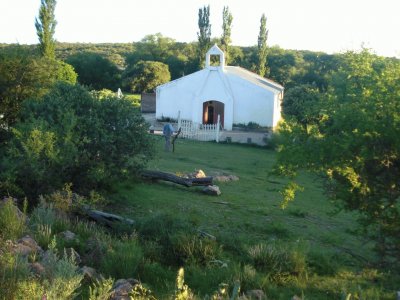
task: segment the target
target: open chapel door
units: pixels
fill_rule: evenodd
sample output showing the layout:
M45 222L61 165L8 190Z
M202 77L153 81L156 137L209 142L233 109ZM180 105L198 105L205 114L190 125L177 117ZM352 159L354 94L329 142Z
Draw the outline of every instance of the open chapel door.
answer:
M218 115L220 115L220 121L223 128L224 124L224 103L223 103L219 101L213 101L215 100L211 101L207 101L203 103L203 124L216 124L218 120Z

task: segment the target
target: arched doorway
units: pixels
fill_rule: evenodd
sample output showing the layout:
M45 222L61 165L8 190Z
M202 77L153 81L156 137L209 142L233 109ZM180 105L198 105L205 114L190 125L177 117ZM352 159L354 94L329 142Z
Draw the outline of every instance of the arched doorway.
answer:
M218 120L218 115L220 115L220 121L223 128L224 124L224 103L223 103L219 101L211 100L213 101L207 101L203 103L203 124L216 124Z

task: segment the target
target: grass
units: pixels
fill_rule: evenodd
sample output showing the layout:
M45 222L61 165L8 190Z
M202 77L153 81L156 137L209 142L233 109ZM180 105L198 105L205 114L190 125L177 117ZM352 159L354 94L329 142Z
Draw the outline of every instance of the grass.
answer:
M187 281L189 286L200 295L206 295L224 281L252 277L242 283L251 288L262 288L270 293L273 299L283 299L305 290L308 299L332 299L332 295L337 296L341 289L328 292L327 282L342 272L358 272L367 267L375 258L370 244L360 236L355 235L351 229L356 227L355 215L343 212L332 215L335 208L324 196L319 179L306 173L299 175L299 181L305 189L286 210L280 208L281 196L279 192L288 181L283 178L275 177L270 174L275 162L275 153L267 149L245 145L208 143L177 139L175 153L163 152L163 139L157 137L157 159L150 162L148 168L179 174L192 172L201 168L207 175L230 174L240 177L239 181L214 183L220 187L222 195L215 197L202 194L200 187L187 188L166 182L153 182L139 181L122 183L115 187L115 193L111 195L114 211L136 220L139 225L139 237L143 238L144 258L149 260L142 267L146 281L154 289L168 294L173 283L172 271L184 264L187 269ZM300 263L307 264L307 270L301 270L302 274L310 272L309 279L284 274L282 278L268 280L268 274L254 270L257 274L250 276L254 266L247 250L261 244L268 245L272 242L288 246L298 243L302 245L302 252L290 252L293 257L301 257ZM216 246L212 244L213 261L220 261L223 268L197 262L187 255L196 251L196 258L207 255L195 244L200 241L190 237L197 234L198 229L214 236L222 251L216 251ZM164 270L157 273L164 274L162 280L148 271L155 268ZM344 284L348 290L354 291L354 287L349 287L345 279L341 278L334 285ZM181 261L172 256L181 255L185 252ZM274 287L274 282L280 283ZM322 285L325 290L320 291Z
M232 174L239 177L238 181L217 183L223 193L219 197L203 195L200 187L188 188L165 182L152 182L135 179L117 184L113 193L108 196L109 206L105 210L123 215L135 220L134 230L130 227L108 229L80 219L71 213L60 193L53 193L34 208L28 219L15 217L20 214L12 201L4 202L0 209L3 222L0 227L0 298L14 298L22 293L26 299L35 299L51 288L54 293L80 294L75 299L87 299L90 295L106 298L112 281L122 278L135 278L144 283L137 287L135 299L150 299L150 288L158 299L188 298L185 293L194 293L194 299L226 299L226 292L236 294L238 286L242 292L261 288L270 299L291 299L295 295L308 299L394 299L400 276L384 270L373 269L371 263L375 258L370 244L358 235L354 215L343 212L333 215L334 208L323 194L317 178L304 173L299 179L305 190L285 210L281 210L281 190L288 181L269 175L275 161L275 153L264 148L245 145L206 143L178 139L175 153L164 153L162 137L156 137L158 151L157 158L150 163L149 168L181 174L201 169L208 175ZM11 245L4 238L16 238L27 233L34 236L41 246L55 253L42 261L48 271L57 273L50 288L47 271L39 277L32 277L27 264L42 258L33 256L23 259L13 254ZM61 257L65 247L72 247L81 255L82 265L93 267L110 281L102 283L92 282L77 274L75 264ZM72 241L66 241L60 233L68 229L78 236ZM185 285L178 286L177 272L183 276L182 266L185 272Z
M113 203L118 205L120 212L134 219L139 220L161 212L186 219L196 229L200 229L216 236L230 234L254 244L271 238L309 241L311 245L316 245L323 251L331 252L340 251L335 245L339 242L343 246L368 259L372 258L370 249L364 245L365 241L349 232L348 228L355 227L354 215L342 212L333 216L329 214L335 209L323 194L317 180L308 174L302 174L300 180L305 189L285 211L280 208L281 196L278 191L286 184L286 179L273 177L269 175L275 161L275 152L261 148L227 144L205 143L183 140L178 140L175 153L162 152L162 141L159 139L157 159L151 162L148 168L175 173L188 173L201 168L207 175L224 174L235 174L240 178L237 182L216 183L223 193L218 197L203 195L200 187L187 188L164 182L151 183L147 182L124 183L118 186Z

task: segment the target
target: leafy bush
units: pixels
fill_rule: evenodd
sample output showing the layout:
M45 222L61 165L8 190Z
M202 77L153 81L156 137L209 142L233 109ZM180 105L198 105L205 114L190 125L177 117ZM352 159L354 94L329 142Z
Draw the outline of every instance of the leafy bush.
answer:
M80 86L73 86L66 84L58 84L41 100L34 100L26 101L22 111L22 121L13 128L14 135L4 162L6 170L2 180L11 180L32 199L36 199L39 194L47 194L55 190L59 190L67 183L71 183L75 191L86 193L93 189L110 187L113 180L121 179L134 174L145 165L148 159L152 157L153 153L152 141L150 136L146 134L146 124L139 111L133 107L128 100L113 98L96 99L90 93Z
M21 237L26 230L26 218L24 214L20 211L14 202L13 198L7 198L0 201L0 238L7 239L15 240Z

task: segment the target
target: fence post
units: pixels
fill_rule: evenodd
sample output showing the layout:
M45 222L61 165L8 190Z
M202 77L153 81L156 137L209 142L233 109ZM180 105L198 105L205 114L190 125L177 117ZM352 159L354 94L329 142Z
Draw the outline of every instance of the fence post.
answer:
M180 127L181 129L181 122L180 111L178 111L178 126L177 130L179 130Z
M217 124L216 133L216 142L219 143L219 139L220 123L220 115L218 114Z

